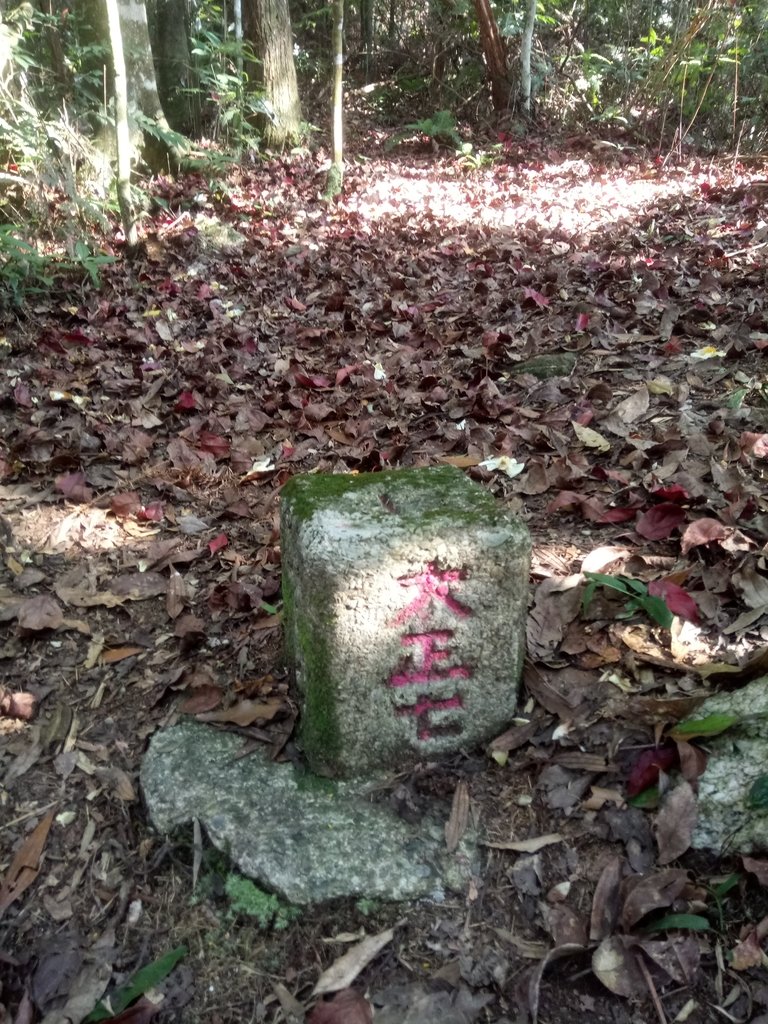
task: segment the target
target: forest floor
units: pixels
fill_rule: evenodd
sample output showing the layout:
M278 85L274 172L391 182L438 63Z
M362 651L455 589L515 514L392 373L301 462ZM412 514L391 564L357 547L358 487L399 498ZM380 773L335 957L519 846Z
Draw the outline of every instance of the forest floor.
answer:
M320 200L325 178L316 156L276 159L220 177L157 181L140 257L104 267L100 286L39 295L7 323L0 349L0 622L0 1022L82 1021L100 997L182 945L187 949L172 972L154 968L152 990L113 1020L223 1024L312 1020L316 1024L380 1021L429 1024L767 1021L768 977L755 928L768 912L768 861L690 851L690 819L654 833L670 772L694 781L704 755L666 742L662 775L641 756L718 684L717 664L754 664L768 642L767 465L768 182L761 168L724 161L659 161L639 149L584 141L577 147L509 145L493 165L471 170L415 141L351 164L338 202ZM137 772L150 735L183 715L203 715L287 757L297 708L281 658L279 489L294 473L364 471L445 463L459 466L529 524L535 546L521 717L497 743L392 779L397 800L410 806L466 782L472 811L491 842L481 878L443 904L378 905L367 899L306 909L287 928L266 930L226 899L227 865L189 830L169 840L152 832L142 805ZM357 940L395 925L394 934L337 1001L311 1006L317 977ZM633 578L651 588L628 620L622 594L601 587L583 610L584 570ZM644 614L654 593L677 615L669 630ZM565 353L567 364L520 373L524 359ZM684 927L653 926L672 910ZM657 782L660 796L626 802Z

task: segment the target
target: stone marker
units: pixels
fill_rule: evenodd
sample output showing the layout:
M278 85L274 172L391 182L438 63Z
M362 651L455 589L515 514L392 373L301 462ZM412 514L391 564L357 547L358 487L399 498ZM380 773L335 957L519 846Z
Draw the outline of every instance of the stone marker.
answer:
M299 475L284 487L281 497L283 592L287 652L303 702L299 741L312 770L342 778L400 769L482 743L507 727L515 711L522 662L531 543L526 526L456 468L446 466L357 475Z
M697 782L697 808L698 816L691 843L694 848L714 850L723 853L765 853L768 849L768 807L751 806L749 796L751 787L759 778L768 774L768 676L753 681L739 690L722 692L707 699L690 718L698 721L710 715L730 715L738 720L720 735L706 738L708 756L706 769Z

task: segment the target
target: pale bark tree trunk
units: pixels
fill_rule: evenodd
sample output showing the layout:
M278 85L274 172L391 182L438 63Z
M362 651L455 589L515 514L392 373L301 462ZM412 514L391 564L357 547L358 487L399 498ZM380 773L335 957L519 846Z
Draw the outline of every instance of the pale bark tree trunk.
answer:
M106 0L107 13L114 73L115 115L117 162L117 194L127 250L130 255L136 250L138 238L133 206L130 190L131 164L131 147L128 114L128 100L125 64L118 6L118 0Z
M333 85L332 120L333 161L328 173L324 196L329 199L341 192L343 181L343 105L344 19L344 0L333 0L333 16L334 20L333 37L334 70Z
M144 137L141 155L154 171L177 170L186 150L179 137L174 138L162 107L157 87L144 0L117 0L125 59L129 120L139 125ZM137 113L151 122L152 128L135 121Z
M265 141L269 147L281 148L297 139L300 133L301 111L293 52L293 37L287 0L248 0L243 9L245 37L252 43L257 57L261 60L261 81L274 117L265 126Z
M496 111L503 112L508 108L510 91L506 53L490 4L489 0L474 0L483 51L487 67L493 106Z
M531 108L532 78L531 73L531 63L532 45L535 26L537 4L537 0L529 0L521 44L520 64L521 68L521 94L523 111L530 116Z

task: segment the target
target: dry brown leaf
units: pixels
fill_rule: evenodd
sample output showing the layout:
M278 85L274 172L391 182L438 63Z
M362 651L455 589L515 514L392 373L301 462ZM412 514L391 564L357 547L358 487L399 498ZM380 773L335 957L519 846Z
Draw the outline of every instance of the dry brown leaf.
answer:
M108 650L103 650L100 655L99 661L103 664L113 664L145 652L145 647L127 646Z
M684 779L667 793L663 800L661 808L657 816L655 826L658 853L657 862L662 865L667 864L681 856L690 846L691 838L697 818L697 801L690 783Z
M562 842L564 837L558 833L553 833L519 841L497 842L485 842L483 845L491 848L503 850L508 850L516 852L533 853L549 845Z
M450 816L445 826L446 847L449 853L455 852L467 828L469 817L470 802L468 787L466 781L460 779L454 792Z
M18 609L17 621L19 628L23 633L32 633L47 630L55 630L63 624L64 620L63 613L57 601L49 595L44 594L25 600Z
M25 839L13 858L0 887L0 919L8 907L19 898L22 894L34 881L39 873L41 856L46 843L55 812L51 810L40 822L29 836Z
M624 931L628 931L651 911L669 907L680 894L688 883L687 873L681 869L669 869L648 875L631 879L621 913L621 926Z
M599 942L611 935L614 931L619 913L620 884L624 861L622 857L613 857L605 866L602 871L593 896L590 921L589 939L593 942Z
M183 578L179 572L173 568L171 569L166 596L166 610L169 618L176 619L183 611L186 603L188 594L186 585Z
M592 969L597 978L614 994L627 998L638 996L646 991L645 981L637 963L633 940L629 937L616 935L605 938L594 952L592 959Z
M390 928L373 936L368 936L352 947L332 964L330 968L323 972L313 990L313 996L347 989L358 975L394 937L394 928Z
M94 773L101 783L122 801L128 803L133 802L137 799L136 790L130 778L125 771L115 766L100 768L96 768Z
M257 721L271 721L275 716L285 705L283 699L274 699L264 702L245 700L241 701L227 709L202 713L196 716L197 720L203 722L214 722L231 723L244 727L249 726Z

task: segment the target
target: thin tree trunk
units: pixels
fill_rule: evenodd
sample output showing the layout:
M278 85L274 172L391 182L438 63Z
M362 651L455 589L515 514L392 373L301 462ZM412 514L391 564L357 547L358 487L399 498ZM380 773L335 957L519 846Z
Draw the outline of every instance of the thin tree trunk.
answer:
M474 0L483 51L485 57L491 89L492 100L494 109L499 112L505 111L509 104L509 83L506 53L490 4L489 0Z
M127 251L130 255L136 250L138 238L130 190L131 162L131 148L128 114L128 98L125 62L119 12L117 0L106 0L107 13L114 73L116 146L117 152L117 194Z
M372 69L374 38L374 0L360 0L360 14L361 34L364 56L364 65L365 83L369 84L372 78Z
M334 28L333 33L334 73L333 84L332 123L333 161L329 170L324 194L326 198L331 198L341 191L343 180L343 85L344 39L343 35L344 25L344 0L333 0Z
M531 55L536 16L537 0L529 0L525 24L522 37L520 58L521 66L521 84L522 104L524 112L529 116L531 108L532 79L531 72Z

